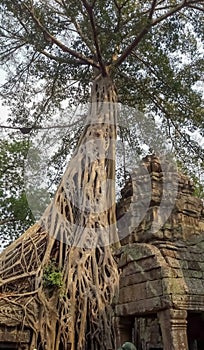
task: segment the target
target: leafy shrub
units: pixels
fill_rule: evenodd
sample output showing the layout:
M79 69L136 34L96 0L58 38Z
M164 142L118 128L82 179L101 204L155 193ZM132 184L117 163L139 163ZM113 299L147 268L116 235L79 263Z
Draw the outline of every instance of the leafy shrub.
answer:
M63 287L62 272L56 267L54 262L51 262L44 270L43 279L43 283L44 287L51 288L55 288L55 287L60 289Z

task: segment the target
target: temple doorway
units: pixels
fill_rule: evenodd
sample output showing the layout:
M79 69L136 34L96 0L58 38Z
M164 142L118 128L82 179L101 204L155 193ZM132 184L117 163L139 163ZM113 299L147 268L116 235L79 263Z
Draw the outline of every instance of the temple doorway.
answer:
M139 316L121 317L119 323L120 337L120 345L127 341L129 341L136 345L137 350L163 350L162 337L160 327L157 316L157 314L150 314L145 316L137 315Z
M187 319L188 323L187 326L188 342L189 350L203 350L204 348L204 312L193 313L189 312L188 315Z
M6 343L0 343L0 350L18 350L18 345L14 343L10 343L4 342Z

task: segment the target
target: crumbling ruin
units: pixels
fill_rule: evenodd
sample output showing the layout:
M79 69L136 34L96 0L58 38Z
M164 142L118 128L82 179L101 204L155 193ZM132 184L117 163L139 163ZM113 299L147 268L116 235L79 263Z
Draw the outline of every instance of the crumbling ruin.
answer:
M122 246L118 252L119 260L119 266L121 270L119 299L116 309L118 325L118 343L131 339L136 345L138 350L151 350L155 349L174 350L204 350L204 335L203 331L204 323L204 210L202 201L193 196L194 187L192 181L186 176L179 174L177 178L174 169L166 167L165 192L164 188L164 176L162 172L162 167L157 157L152 156L144 158L143 165L132 175L132 179L128 182L122 192L122 198L118 206L118 219L126 214L126 225L119 226ZM145 185L151 176L151 196L148 209L143 218L138 224L137 218L146 202L145 201L149 194L149 188ZM162 225L162 216L168 211L169 202L173 197L172 192L178 190L171 214ZM143 192L146 187L147 193Z

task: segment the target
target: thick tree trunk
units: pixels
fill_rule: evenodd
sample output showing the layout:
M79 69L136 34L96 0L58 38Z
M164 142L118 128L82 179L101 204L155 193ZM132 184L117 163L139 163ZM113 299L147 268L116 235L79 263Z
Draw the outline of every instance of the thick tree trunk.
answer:
M59 320L56 324L57 339L62 338L65 350L67 342L72 344L72 350L102 350L114 348L114 338L112 322L113 315L111 306L118 287L118 275L117 266L112 255L111 244L117 242L115 211L115 151L117 107L115 89L110 78L99 77L93 83L90 106L87 123L77 149L63 177L52 205L46 212L43 223L46 231L57 240L51 248L50 253L62 270L63 275L64 297L59 310ZM56 342L52 349L58 349Z
M33 334L30 349L49 350L68 350L70 344L72 350L101 350L114 349L114 337L112 304L118 288L118 274L117 265L113 257L111 245L117 242L115 211L115 152L117 108L116 93L115 89L110 78L98 76L93 83L90 106L86 125L77 149L64 174L53 201L46 211L39 225L35 225L31 228L7 249L2 256L0 291L2 295L0 302L10 306L15 315L24 315L23 324L33 329ZM46 278L52 278L51 286L48 282Z

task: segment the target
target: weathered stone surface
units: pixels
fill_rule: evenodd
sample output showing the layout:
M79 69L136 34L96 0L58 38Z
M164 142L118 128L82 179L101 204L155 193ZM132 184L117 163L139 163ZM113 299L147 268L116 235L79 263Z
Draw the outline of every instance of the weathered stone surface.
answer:
M28 330L20 331L13 327L0 327L0 343L3 342L27 343L31 342L30 341L30 331Z
M187 331L187 311L194 312L204 312L204 213L203 204L201 200L193 196L194 187L192 181L182 174L178 174L170 167L165 179L165 192L163 188L164 180L160 163L155 157L146 157L141 168L133 174L133 182L126 185L126 195L124 208L121 200L118 210L120 217L128 212L126 224L122 229L128 231L122 234L127 236L121 241L122 247L120 251L120 257L119 266L121 270L119 298L116 310L117 317L135 317L136 331L138 335L136 344L141 348L147 349L160 347L166 350L188 350ZM162 335L161 341L156 341L159 337L159 331L158 320L151 322L154 313L158 313ZM177 190L178 181L178 191L175 201L172 200L171 191L175 194ZM146 337L143 336L143 325L146 325ZM163 207L162 218L160 209L161 201L163 201ZM168 212L168 205L172 205L172 213ZM151 183L151 189L147 187Z
M23 314L22 309L19 308L21 307L12 308L8 305L1 301L0 308L0 325L15 326L20 324L24 315Z
M156 315L152 315L151 317L139 317L135 319L135 334L139 334L138 341L136 340L141 349L150 349L154 348L161 349L162 347L162 341L160 331L159 323Z
M183 295L187 294L189 290L187 284L186 286L185 280L181 277L179 278L163 278L162 281L163 295L172 295L170 294L179 295Z
M176 295L172 294L171 297L171 303L175 308L180 309L188 310L192 312L200 312L204 310L204 296L202 295L195 295L197 294L191 295Z
M175 170L170 165L169 172L165 172L165 178L158 160L155 156L147 156L143 162L143 167L141 167L132 175L132 179L126 185L124 189L121 193L123 197L117 207L117 211L118 219L128 212L129 216L126 227L127 233L125 237L129 234L129 241L126 237L124 243L122 240L122 244L137 242L149 242L153 239L162 239L172 241L180 239L186 240L195 235L199 235L204 229L204 223L203 204L201 200L193 196L194 187L192 182L188 177L181 174L177 174ZM154 221L154 227L158 226L158 230L152 230L152 224ZM172 213L169 215L168 207L172 206ZM162 200L162 217L159 210ZM169 165L165 164L164 168L167 169ZM167 216L165 218L165 211ZM158 165L152 165L153 163Z
M151 281L156 279L156 280L161 278L161 270L162 269L158 268L143 273L139 272L128 275L125 275L123 270L123 276L121 276L120 283L120 288L122 288L122 287L134 284L137 284L148 280Z
M148 349L161 347L165 350L187 350L186 321L187 311L196 312L204 311L204 210L202 201L193 196L194 187L192 181L182 174L177 174L170 164L163 165L168 170L164 176L160 162L154 155L145 158L141 167L132 174L132 181L128 181L121 193L123 197L117 205L118 229L122 247L116 254L119 261L118 266L121 272L120 279L120 285L118 302L115 308L116 318L123 319L123 325L128 327L127 335L132 333L131 322L135 318L135 331L140 342L140 348ZM29 341L30 333L18 332L18 339L14 326L20 326L23 317L22 311L7 309L4 302L0 307L0 341L7 341L14 342L23 337L25 342ZM169 207L173 208L169 214ZM162 329L162 338L159 334ZM163 211L160 210L161 202Z
M187 312L182 310L168 309L170 310L165 310L158 313L159 320L162 333L163 342L164 346L164 350L187 350L188 348L188 343L186 334L187 320L186 321L187 316Z
M116 315L121 317L135 315L142 315L145 313L150 314L148 313L153 313L166 307L170 307L171 303L170 301L159 297L152 297L154 298L146 299L144 304L144 299L143 299L136 301L129 302L121 304L116 305Z

